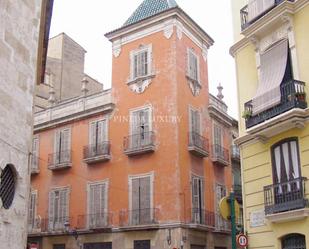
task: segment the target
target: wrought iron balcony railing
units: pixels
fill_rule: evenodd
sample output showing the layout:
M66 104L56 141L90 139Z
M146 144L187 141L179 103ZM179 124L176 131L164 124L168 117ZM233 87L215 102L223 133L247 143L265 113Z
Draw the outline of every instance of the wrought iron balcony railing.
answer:
M89 164L94 163L106 161L110 159L110 143L106 141L107 142L101 142L97 144L85 146L84 147L83 151L84 161Z
M35 218L28 218L28 232L29 234L34 233L42 232L41 231L42 222L41 218L37 217Z
M231 159L235 161L240 161L240 150L238 146L236 145L232 145L231 148Z
M191 219L189 223L202 225L207 226L213 228L215 227L215 214L212 212L208 211L204 209L196 208L192 208L191 210L190 208L191 218Z
M264 187L264 193L265 211L266 215L272 214L304 208L308 206L308 200L306 197L306 192L305 185L307 178L302 177L285 182L267 186Z
M71 159L72 151L70 150L63 150L65 151L61 151L51 154L49 154L48 159L48 168L52 170L67 168L71 167Z
M248 5L244 6L240 11L241 25L241 30L243 30L245 29L262 17L266 14L271 10L280 4L280 3L284 1L285 0L274 0L274 3L272 7L268 8L267 8L254 18L250 20L249 19L249 10ZM292 2L295 0L289 0L288 1ZM260 1L262 0L258 0L256 1Z
M78 216L77 225L77 229L101 229L110 228L110 227L112 224L112 217L113 219L112 213L108 212L101 212L103 213L92 214L82 215Z
M67 232L64 230L66 229L65 225L66 223L71 224L72 224L73 218L68 216L62 216L64 217L60 217L46 218L41 220L41 232L54 232L63 233Z
M300 81L292 80L287 83L281 85L281 103L269 109L255 115L251 115L246 118L246 127L247 129L252 127L265 121L277 116L294 108L299 108L303 109L307 108L306 96L305 89L305 83ZM246 102L244 107L246 113L252 113L253 106L252 105L252 101Z
M213 162L223 166L225 166L229 165L229 151L220 145L216 144L214 144L212 150L212 160Z
M242 185L238 184L234 184L236 185L233 185L234 195L236 199L239 203L242 203Z
M38 174L40 170L41 159L35 155L32 155L31 160L31 174Z
M155 149L155 133L151 131L149 132L144 132L137 134L131 135L129 136L124 138L124 153L130 156L141 154L149 152L153 152Z
M189 141L188 150L192 153L200 157L207 157L209 153L209 143L208 139L207 139L196 132L190 132L189 135Z
M230 232L231 230L231 225L230 221L225 220L221 215L220 213L216 213L215 216L215 227L216 231L225 232Z
M157 221L159 210L156 208L149 208L145 209L127 210L124 210L120 211L119 216L119 222L121 227L130 226L149 225L153 225L158 223Z

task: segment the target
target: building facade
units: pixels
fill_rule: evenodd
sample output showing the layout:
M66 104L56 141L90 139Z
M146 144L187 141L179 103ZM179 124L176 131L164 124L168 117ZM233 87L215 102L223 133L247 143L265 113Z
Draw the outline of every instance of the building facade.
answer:
M230 248L230 225L218 214L218 203L233 186L230 151L233 121L226 113L226 106L222 100L208 94L207 51L214 41L173 1L161 1L145 0L122 27L105 35L113 44L112 89L91 94L83 90L78 97L60 101L35 114L33 150L36 159L32 164L32 191L28 223L29 227L28 242L45 249L84 248L148 249L175 248L191 249L214 248Z
M234 20L235 42L230 51L236 62L240 119L239 126L240 137L235 142L240 145L242 169L244 218L245 222L245 229L249 237L249 248L308 248L309 244L308 195L308 187L307 178L309 174L308 168L309 158L307 153L309 144L308 137L309 127L307 121L308 117L307 98L307 83L309 79L308 69L309 63L307 24L309 20L309 1L302 0L288 1L232 1ZM236 18L241 16L240 23Z
M30 170L29 170L31 155L33 115L32 109L33 103L33 92L37 79L37 75L41 74L40 68L36 65L44 66L44 50L46 47L45 38L49 33L49 27L52 9L52 1L33 1L29 0L21 1L13 1L0 1L0 83L1 87L0 92L0 191L0 240L1 248L23 249L26 247L27 233L27 211L30 181Z

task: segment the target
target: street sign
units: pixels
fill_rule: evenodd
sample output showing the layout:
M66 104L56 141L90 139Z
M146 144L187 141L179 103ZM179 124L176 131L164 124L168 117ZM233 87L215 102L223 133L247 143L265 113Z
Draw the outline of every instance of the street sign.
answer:
M230 220L231 214L229 199L230 198L226 196L221 199L219 204L219 208L221 216L226 220ZM237 201L238 200L234 200L235 212L235 217L237 220L240 214L240 207Z
M248 240L247 236L243 234L239 234L236 239L237 244L239 247L244 248L248 246Z

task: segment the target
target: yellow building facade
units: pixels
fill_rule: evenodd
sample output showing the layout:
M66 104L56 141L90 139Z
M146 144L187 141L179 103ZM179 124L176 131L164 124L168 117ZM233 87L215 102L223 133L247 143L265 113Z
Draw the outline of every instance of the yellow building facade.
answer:
M309 0L290 1L286 0L232 0L234 35L235 42L229 51L235 59L236 66L239 116L239 137L235 142L240 145L242 172L244 219L245 230L249 239L249 248L267 248L302 249L309 248L309 210L308 206L309 186L307 179L309 175L309 110L307 106L308 101L309 67Z

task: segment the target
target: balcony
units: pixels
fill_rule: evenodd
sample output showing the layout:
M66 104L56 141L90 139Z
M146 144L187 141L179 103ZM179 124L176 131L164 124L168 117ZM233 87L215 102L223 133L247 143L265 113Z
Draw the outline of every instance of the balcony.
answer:
M58 153L49 154L48 159L48 168L51 170L56 170L70 168L72 165L71 157L72 153L70 150L63 150L65 151L56 152Z
M262 8L256 16L250 18L248 5L244 6L240 11L241 24L241 28L242 32L244 30L254 23L269 12L274 8L284 1L285 0L274 0L272 5L266 6L261 6ZM287 0L290 2L294 2L294 0ZM256 1L261 1L259 0L258 0Z
M149 209L145 209L127 210L129 211L125 210L120 211L119 216L119 223L120 227L143 227L143 228L147 227L152 228L157 227L158 223L157 218L158 218L159 210L155 208L147 208Z
M265 213L272 221L277 222L281 220L287 220L297 218L298 214L303 215L303 212L297 212L297 210L305 209L308 205L308 200L306 197L306 193L305 184L308 178L301 177L293 180L282 183L266 186L264 188ZM308 212L306 212L305 216L308 216Z
M221 146L222 145L214 144L212 150L212 161L218 165L223 166L228 166L229 164L229 151Z
M41 220L41 232L48 233L55 233L62 234L66 233L65 228L65 223L72 224L73 219L72 218L72 217L65 216L63 217L46 218Z
M222 214L216 213L215 216L215 229L217 232L230 233L231 231L231 225L230 221L225 220L221 215Z
M92 214L82 215L78 216L77 227L77 229L82 230L101 230L110 229L112 225L112 213L104 212L105 213Z
M255 115L251 115L252 111L252 101L247 102L244 107L245 109L245 113L250 114L246 118L246 128L248 129L269 120L286 112L290 110L298 108L302 109L306 109L307 107L305 88L305 83L300 81L292 80L287 83L281 85L281 103L269 109Z
M124 153L129 156L133 156L146 153L153 152L155 149L155 136L154 132L146 132L129 136L124 138Z
M32 234L41 232L41 227L42 223L41 218L37 217L36 218L30 219L28 219L28 234Z
M235 198L238 202L238 203L242 203L242 185L238 184L234 184L236 185L233 185L234 194Z
M110 143L108 142L100 142L102 143L97 143L99 144L85 146L83 150L84 160L84 162L88 164L92 164L100 162L102 162L110 160Z
M189 135L189 141L188 150L193 154L199 157L207 157L209 154L209 144L208 139L207 139L195 132L190 132Z
M213 229L214 229L215 225L215 216L213 212L208 211L204 209L196 208L191 208L190 211L191 216L189 221L185 222L191 225L189 226L196 225L206 226Z
M236 162L240 162L240 150L238 146L236 145L232 145L231 148L231 159Z
M34 175L39 173L40 169L41 159L38 157L34 155L32 155L31 160L31 175Z

